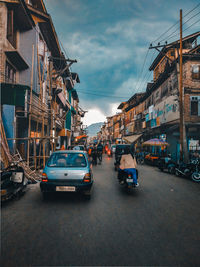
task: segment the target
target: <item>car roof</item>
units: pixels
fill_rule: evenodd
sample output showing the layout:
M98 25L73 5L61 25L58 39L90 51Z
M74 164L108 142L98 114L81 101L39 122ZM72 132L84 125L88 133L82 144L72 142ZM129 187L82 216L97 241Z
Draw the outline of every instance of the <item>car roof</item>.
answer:
M131 146L128 144L121 144L117 145L117 147L122 146Z
M88 154L84 151L80 150L61 150L53 152L53 154L56 153L77 153Z

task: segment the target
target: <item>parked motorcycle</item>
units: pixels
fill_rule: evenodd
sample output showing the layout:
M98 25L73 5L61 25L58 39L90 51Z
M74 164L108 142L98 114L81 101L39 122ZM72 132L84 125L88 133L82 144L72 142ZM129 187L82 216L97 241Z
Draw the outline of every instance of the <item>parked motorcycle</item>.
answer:
M191 179L195 182L200 182L200 160L198 159L194 160L191 161L191 162L193 165L193 172L191 176Z
M194 181L196 182L200 182L200 167L199 160L192 160L191 162L187 164L183 162L182 162L175 168L175 172L176 176L180 176L188 178L190 178Z
M138 156L136 156L136 160L138 164L143 165L144 163L144 156L140 155Z
M174 174L175 172L176 164L172 159L170 156L166 156L168 157L163 157L159 158L158 163L158 168L162 171L163 171L167 170L170 174Z
M23 193L28 183L28 181L25 177L23 168L20 167L14 164L13 165L8 167L8 168L2 170L1 173L1 200L4 201L10 199L14 197L19 196Z

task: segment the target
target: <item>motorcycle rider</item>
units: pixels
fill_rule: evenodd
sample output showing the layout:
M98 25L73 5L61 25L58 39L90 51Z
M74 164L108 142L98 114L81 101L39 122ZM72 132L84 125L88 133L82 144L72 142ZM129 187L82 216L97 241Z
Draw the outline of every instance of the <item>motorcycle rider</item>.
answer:
M102 141L100 141L97 146L97 157L99 160L99 164L102 160L103 146L101 142Z
M95 143L92 148L92 152L91 153L92 157L92 161L94 165L97 165L97 147Z
M127 154L122 155L120 162L119 170L118 171L118 177L120 184L122 184L124 183L123 178L124 172L132 175L134 184L136 187L139 186L139 183L137 182L138 174L136 159L131 153Z

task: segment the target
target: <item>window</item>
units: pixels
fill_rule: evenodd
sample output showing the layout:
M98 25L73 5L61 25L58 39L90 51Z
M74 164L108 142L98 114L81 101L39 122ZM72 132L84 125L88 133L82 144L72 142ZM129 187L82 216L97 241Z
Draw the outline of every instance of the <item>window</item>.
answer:
M54 153L50 158L48 161L47 166L50 167L86 167L87 165L87 163L85 157L82 153Z
M6 62L5 77L5 81L9 83L15 83L16 81L16 71L12 66L12 65L7 62Z
M191 104L191 115L198 116L200 116L200 97L198 97L192 96L191 98L190 96Z
M170 54L171 57L174 57L175 56L175 52L173 51L171 51Z
M130 122L132 118L132 112L130 112Z
M168 91L168 88L166 84L165 84L162 89L161 93L161 97L165 97L163 96L167 95Z
M200 65L192 65L192 79L198 79L199 81L200 77Z
M16 27L16 23L14 23L14 12L11 8L10 11L8 8L7 19L7 37L8 41L12 44L14 48L17 48L17 34Z

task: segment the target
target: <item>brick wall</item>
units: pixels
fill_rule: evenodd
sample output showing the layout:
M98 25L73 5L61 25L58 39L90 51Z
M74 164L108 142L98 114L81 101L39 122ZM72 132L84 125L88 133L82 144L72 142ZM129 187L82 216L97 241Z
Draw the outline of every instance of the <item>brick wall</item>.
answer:
M190 96L197 96L197 94L185 94L184 99L184 114L185 122L200 123L200 116L196 116L192 115L192 116L190 115L191 111L190 102Z

